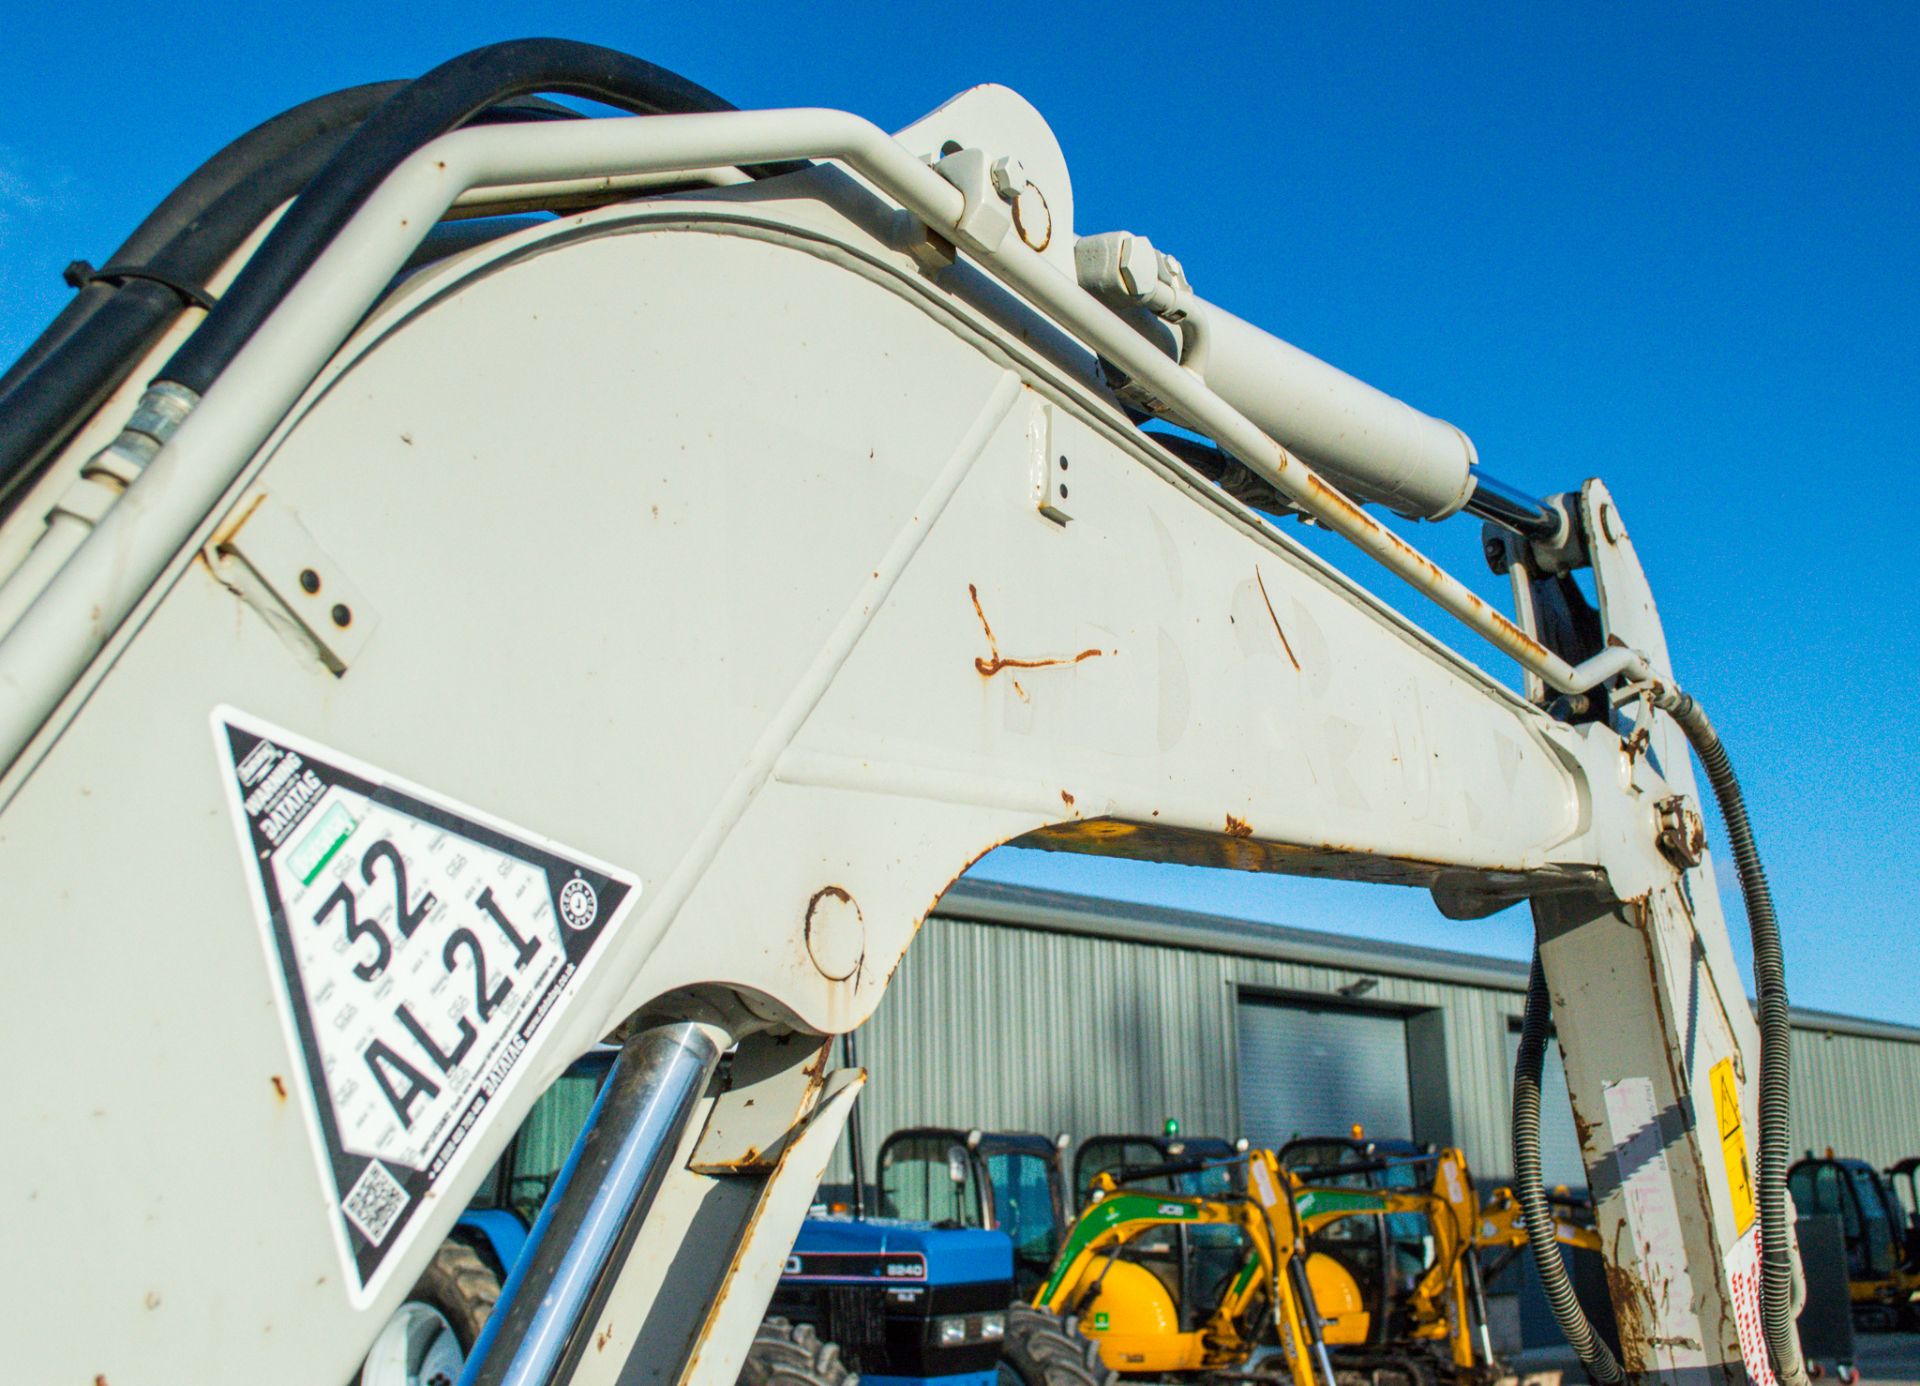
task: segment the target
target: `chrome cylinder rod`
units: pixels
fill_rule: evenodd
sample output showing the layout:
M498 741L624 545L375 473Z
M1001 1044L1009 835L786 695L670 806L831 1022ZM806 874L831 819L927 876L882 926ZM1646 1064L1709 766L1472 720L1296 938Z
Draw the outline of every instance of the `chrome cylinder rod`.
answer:
M1557 507L1496 479L1475 466L1471 470L1473 488L1463 506L1465 511L1522 537L1549 543L1558 542L1563 536L1566 518Z
M628 1040L552 1193L535 1224L526 1248L462 1378L463 1386L548 1386L561 1380L579 1356L619 1268L674 1157L694 1109L720 1056L707 1030L684 1021L643 1030Z

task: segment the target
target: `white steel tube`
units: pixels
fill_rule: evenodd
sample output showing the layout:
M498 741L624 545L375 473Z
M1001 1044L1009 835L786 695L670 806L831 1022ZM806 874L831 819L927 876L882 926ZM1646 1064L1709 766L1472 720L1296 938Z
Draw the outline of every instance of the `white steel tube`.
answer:
M846 162L930 227L962 243L998 278L1181 410L1194 424L1321 523L1349 539L1555 688L1578 693L1619 671L1631 651L1609 650L1576 670L1385 528L1186 370L1164 357L1107 307L1011 236L994 249L974 245L958 230L966 206L962 193L873 124L842 111L795 109L606 119L537 126L501 126L455 132L424 147L397 167L290 292L160 453L0 644L0 767L12 763L209 510L386 288L392 274L458 197L469 188L804 159Z
M5 631L15 624L82 546L94 527L85 520L65 508L55 508L49 516L44 531L13 572L0 582L0 631Z

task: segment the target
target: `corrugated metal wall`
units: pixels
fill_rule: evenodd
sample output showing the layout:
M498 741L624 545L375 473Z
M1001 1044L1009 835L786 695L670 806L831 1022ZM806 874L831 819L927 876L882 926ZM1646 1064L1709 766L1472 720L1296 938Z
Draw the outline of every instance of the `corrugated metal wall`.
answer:
M921 931L872 1022L860 1031L861 1061L872 1075L860 1114L870 1153L887 1131L919 1123L1071 1133L1076 1140L1103 1131L1153 1131L1173 1115L1188 1133L1238 1135L1234 1007L1236 990L1339 1000L1336 989L1371 975L1380 979L1364 1002L1398 1010L1440 1009L1454 1133L1477 1168L1503 1169L1506 1129L1505 1033L1521 999L1512 993L1379 975L1359 960L1352 971L935 917ZM843 1162L830 1177L846 1178Z
M1409 1011L1439 1009L1452 1137L1486 1177L1502 1176L1508 1165L1508 1030L1523 1006L1520 989L1400 978L1370 965L1365 941L1354 941L1354 970L935 916L923 927L872 1022L860 1031L861 1061L873 1075L859 1110L870 1162L885 1132L921 1123L1071 1133L1076 1141L1097 1132L1157 1130L1167 1116L1177 1116L1190 1134L1239 1134L1235 1046L1236 991L1339 1000L1337 989L1366 976L1379 979L1364 1003ZM1796 1082L1795 1149L1828 1145L1884 1163L1920 1151L1920 1043L1796 1027L1793 1063ZM843 1153L828 1178L848 1177Z
M1837 1154L1863 1157L1880 1168L1908 1155L1920 1155L1920 1044L1795 1025L1791 1052L1795 1102L1792 1124L1794 1153L1832 1146Z

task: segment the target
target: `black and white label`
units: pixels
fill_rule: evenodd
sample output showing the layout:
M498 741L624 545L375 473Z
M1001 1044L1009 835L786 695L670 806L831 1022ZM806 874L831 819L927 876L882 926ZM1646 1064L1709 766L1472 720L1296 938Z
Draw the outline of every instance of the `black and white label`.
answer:
M355 759L223 706L213 712L214 735L270 958L282 975L290 1035L303 1058L334 1227L355 1304L370 1301L411 1236L413 1220L429 1192L452 1175L495 1113L560 1002L573 991L640 895L637 878L392 777Z

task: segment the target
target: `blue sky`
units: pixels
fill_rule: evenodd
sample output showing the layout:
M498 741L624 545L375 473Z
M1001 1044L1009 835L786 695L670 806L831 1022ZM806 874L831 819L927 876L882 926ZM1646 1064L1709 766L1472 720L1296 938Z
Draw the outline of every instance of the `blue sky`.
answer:
M1920 671L1902 544L1920 410L1920 5L1306 6L754 5L203 5L155 30L149 11L109 4L15 7L0 55L0 359L11 360L67 296L58 271L75 256L97 261L198 160L249 125L321 90L418 72L465 47L532 33L584 38L652 57L745 105L838 105L895 127L981 80L1013 85L1048 115L1069 157L1082 231L1130 227L1178 254L1205 295L1468 430L1495 474L1542 492L1602 474L1615 492L1660 597L1679 675L1711 708L1740 766L1782 910L1792 993L1797 1003L1920 1024L1920 740L1907 711ZM1520 911L1474 925L1441 921L1422 894L1002 851L982 873L1512 957L1525 956L1530 928ZM1477 525L1418 529L1416 542L1493 598L1504 594L1477 557ZM1329 555L1404 606L1416 602L1344 555ZM1443 638L1500 665L1437 614Z

